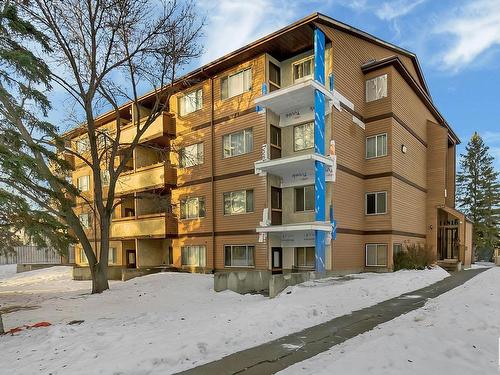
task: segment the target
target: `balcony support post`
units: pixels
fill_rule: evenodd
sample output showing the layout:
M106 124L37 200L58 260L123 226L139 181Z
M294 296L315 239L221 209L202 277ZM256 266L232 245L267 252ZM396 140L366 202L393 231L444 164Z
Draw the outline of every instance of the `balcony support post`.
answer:
M316 88L315 92L314 109L314 142L315 152L325 156L325 94ZM316 159L315 164L315 220L323 222L326 220L326 194L325 171L325 165ZM325 86L325 34L319 29L315 27L314 34L314 79L321 84ZM315 266L316 271L321 273L325 272L325 245L326 235L324 231L315 230Z

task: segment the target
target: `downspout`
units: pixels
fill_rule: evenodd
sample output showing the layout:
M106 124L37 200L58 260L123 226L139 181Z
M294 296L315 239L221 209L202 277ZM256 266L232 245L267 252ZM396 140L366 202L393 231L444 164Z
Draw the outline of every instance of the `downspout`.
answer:
M216 199L215 186L214 172L215 160L215 149L214 144L215 140L214 117L214 92L213 77L210 77L210 92L211 98L210 103L211 107L210 118L211 140L211 184L212 206L211 213L212 211L212 258L213 268L212 273L215 273L216 267L216 251L215 228L216 217L215 212Z

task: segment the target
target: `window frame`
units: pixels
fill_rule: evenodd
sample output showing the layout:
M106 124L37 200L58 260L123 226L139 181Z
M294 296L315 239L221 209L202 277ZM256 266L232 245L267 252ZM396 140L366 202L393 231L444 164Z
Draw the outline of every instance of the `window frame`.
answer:
M309 121L303 123L297 124L293 126L293 141L293 151L295 152L299 152L314 149L315 145L314 128L314 121ZM307 125L312 125L312 132L313 130L312 139L312 146L299 149L296 148L296 129L301 127L305 127ZM302 136L304 136L304 131L302 131Z
M316 265L315 260L315 247L313 246L297 246L299 247L294 247L294 267L302 269L308 269L315 268ZM298 263L298 250L300 249L304 249L304 262L306 265L299 266ZM314 263L311 265L307 265L307 251L308 249L313 251L314 257Z
M81 264L88 264L88 259L83 248L79 248L80 265Z
M292 82L294 83L298 83L303 82L310 79L314 79L314 55L310 55L292 63L292 67L291 71L292 77ZM295 66L302 64L310 60L311 60L311 74L297 79L295 79Z
M179 168L184 168L182 169L198 166L204 164L204 142L199 142L193 144L182 147L179 151ZM196 145L196 164L188 165L185 164L182 160L186 148L192 147ZM201 153L200 150L200 144L201 146Z
M365 266L368 267L387 267L388 265L388 253L389 247L387 243L366 243L365 246ZM380 246L384 246L386 254L385 255L386 264L372 264L368 264L368 246L376 246L376 257L377 263L379 258L378 255L378 247Z
M367 136L365 142L365 158L368 160L387 156L388 154L388 135L385 131L385 133L382 133L370 136ZM378 155L378 137L382 137L385 136L385 153L383 154ZM375 139L375 156L368 156L368 143L369 139Z
M315 201L313 201L313 205L312 209L306 209L306 188L312 188L313 190L313 195L315 200L315 185L304 185L306 186L302 186L294 187L294 202L293 200L294 206L294 212L297 213L305 213L314 212L315 210ZM296 194L299 189L303 189L303 196L304 210L298 210L297 207L297 198Z
M184 197L179 200L179 218L181 221L190 220L194 220L202 218L205 218L206 214L205 199L205 197L201 196L197 196L195 197ZM189 217L186 215L183 219L182 214L183 210L182 206L188 204L188 201L193 201L196 200L198 205L197 216L193 217ZM203 215L201 215L201 206L200 202L203 202ZM189 211L187 206L186 208L186 213Z
M109 247L108 252L108 265L113 265L117 264L117 248L115 247ZM110 255L113 254L113 255L111 258Z
M184 94L178 98L178 100L179 116L184 117L203 109L203 88L201 87L196 89L195 89ZM194 94L196 102L195 109L189 112L185 112L185 108L186 106L184 102L184 101L190 94ZM198 97L198 93L201 92L199 98ZM200 99L200 103L198 105L198 99Z
M222 200L223 208L223 215L226 216L232 216L239 215L250 214L255 212L255 193L253 188L249 189L237 190L227 192L223 192L223 202ZM245 192L245 212L233 213L228 213L226 211L226 195L231 195L235 193L242 193L240 192ZM247 198L248 192L252 192L252 210L248 212L248 203ZM233 198L230 197L231 203L231 212L232 212L232 206Z
M101 181L103 186L109 186L110 182L110 174L108 169L102 169L101 172ZM105 177L106 176L108 177Z
M193 244L191 245L187 245L181 246L181 266L184 267L206 267L206 259L207 255L206 250L206 246L204 245L197 245ZM185 259L183 252L187 250L193 249L196 248L197 252L198 262L195 264L188 264L184 263L184 259ZM199 255L203 253L202 257Z
M387 96L388 98L388 86L389 86L388 82L389 76L388 78L388 73L387 73L371 78L365 80L365 103L369 103L386 98ZM375 99L368 100L368 88L369 82L382 78L385 77L385 85L386 83L385 91L385 95L382 96L377 98L376 96L377 92L375 92Z
M222 158L225 159L235 157L252 153L254 150L253 127L249 127L241 130L226 134L222 135ZM225 140L228 136L230 146L229 151L232 152L231 143L232 145L231 137L241 133L243 133L243 144L244 152L237 154L226 155ZM251 134L251 146L250 150L247 150L247 141L246 137L247 133Z
M226 75L220 78L220 99L223 101L233 98L248 92L251 92L253 88L253 73L251 65L250 67L244 68L234 73ZM235 94L234 92L232 95L229 93L230 81L231 78L236 76L239 74L244 74L245 71L250 71L249 85L248 90L244 88L242 92ZM223 83L226 79L227 83L227 97L223 97Z
M227 268L255 268L255 248L256 248L255 244L225 244L224 247L224 267ZM234 247L243 247L243 245L246 249L246 260L250 259L248 256L248 252L250 247L253 248L252 258L251 256L252 265L232 265L232 260L233 257L232 252ZM231 265L227 265L227 261L226 252L227 248L230 248L231 260L230 258L231 264Z
M398 253L403 251L403 244L400 242L394 242L392 248L393 252L393 256ZM395 250L395 246L396 248L398 245L401 249L396 252Z
M379 215L383 215L388 213L388 192L386 191L377 191L373 192L369 192L365 193L365 215L372 216ZM368 213L368 201L367 197L371 194L375 194L375 213ZM385 211L383 212L377 212L378 206L378 200L377 198L378 194L385 194Z
M90 175L85 175L77 177L77 189L81 192L85 192L90 191ZM86 190L83 190L82 191L80 181L84 178L85 178L87 182L86 185Z
M92 217L89 212L83 212L79 214L78 213L78 218L83 229L86 230L91 229L92 225ZM82 217L83 217L85 216L87 217L88 225L84 225L82 221Z
M90 151L90 141L88 135L86 135L80 138L75 141L75 151L80 155L81 155ZM83 144L84 145L86 146L84 147L80 150L80 146L81 148Z

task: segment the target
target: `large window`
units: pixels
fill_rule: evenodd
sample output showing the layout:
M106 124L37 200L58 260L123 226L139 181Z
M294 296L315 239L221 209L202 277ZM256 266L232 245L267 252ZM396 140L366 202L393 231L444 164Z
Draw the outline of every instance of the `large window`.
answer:
M117 263L117 249L113 247L111 247L109 248L108 257L108 264L112 265Z
M366 102L374 101L382 98L387 97L387 74L370 79L366 80Z
M315 248L313 247L299 247L295 248L295 266L299 268L314 268L315 266Z
M225 253L225 267L254 267L254 251L255 247L252 245L224 245Z
M387 134L379 134L381 135L371 136L366 138L366 157L367 159L385 156L387 155Z
M184 266L189 266L204 267L206 263L206 246L191 245L189 246L185 246L181 247L181 264Z
M198 110L202 108L203 92L201 88L185 95L179 98L179 111L181 116L183 116Z
M294 151L299 151L312 148L314 147L314 123L312 122L295 126L293 131L294 141Z
M80 192L85 192L89 190L90 180L90 176L88 175L84 176L82 176L78 177L77 182L77 187Z
M76 141L76 150L78 154L82 154L90 150L90 142L88 137L86 136Z
M254 211L254 194L253 190L243 190L239 191L228 192L223 194L224 204L224 215L234 215L252 212Z
M280 88L281 88L281 74L280 67L271 62L269 62L269 76L270 92L274 91Z
M311 55L311 57L306 58L297 62L293 63L292 67L293 71L293 78L294 82L299 82L313 77L314 67L314 59Z
M314 211L315 201L315 189L313 184L309 186L299 187L294 189L295 195L295 211L297 212L310 211Z
M366 214L369 215L385 214L387 211L387 192L375 192L371 193L366 193Z
M84 249L80 248L79 251L80 263L83 264L88 264L88 259L85 253Z
M204 160L204 148L203 143L198 143L193 145L187 146L181 149L179 153L180 154L179 161L179 165L183 168L190 167L198 165L203 164Z
M387 251L388 247L387 244L366 244L366 266L387 266Z
M192 197L188 198L181 199L180 204L180 219L194 219L198 218L205 217L205 202L204 198L200 197Z
M80 214L79 215L79 219L81 224L84 229L89 229L91 226L91 215L88 213L82 213Z
M251 68L249 68L238 72L238 73L221 78L221 98L222 100L230 98L251 90L252 86L252 72Z
M224 149L223 157L225 158L244 154L249 153L253 151L253 134L252 127L244 130L237 132L229 134L223 136L223 145Z

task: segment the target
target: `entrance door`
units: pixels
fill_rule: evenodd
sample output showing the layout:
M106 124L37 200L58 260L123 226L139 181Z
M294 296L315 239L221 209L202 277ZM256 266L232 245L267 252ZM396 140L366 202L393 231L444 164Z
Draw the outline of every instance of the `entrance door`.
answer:
M281 274L282 272L282 248L280 247L272 247L272 274Z
M134 250L126 250L126 264L127 268L136 268L136 251Z

